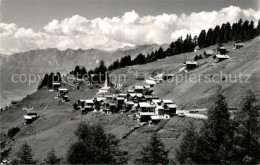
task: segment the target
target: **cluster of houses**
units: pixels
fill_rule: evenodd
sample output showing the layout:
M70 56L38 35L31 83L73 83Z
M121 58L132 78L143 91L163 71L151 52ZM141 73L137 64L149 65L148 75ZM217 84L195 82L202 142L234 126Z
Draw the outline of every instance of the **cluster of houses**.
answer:
M115 93L115 89L108 85L107 79L104 86L100 88L96 96L92 99L83 100L78 100L77 105L77 109L81 110L82 115L86 114L91 111L100 111L106 113L106 114L130 112L134 113L141 122L146 122L151 121L152 123L156 123L162 120L168 119L176 114L177 106L172 100L162 100L156 96L152 95L151 87L162 82L169 77L165 77L164 72L154 77L147 78L145 81L149 86L134 86L133 89L128 89L126 93ZM207 57L212 56L215 62L219 62L226 59L230 58L227 54L227 49L222 46L217 48L217 51L210 49L204 51L204 56ZM69 90L66 88L62 88L60 82L54 82L51 91L56 90L58 91L56 98L60 98L62 102L68 102L69 100L68 94ZM183 63L184 67L179 70L180 73L183 70L187 71L195 68L200 65L195 61L187 61ZM37 113L32 111L27 111L27 114L24 116L26 123L30 123L38 118ZM241 43L235 43L233 49L239 49L245 45ZM197 46L196 46L193 52L196 52L201 49ZM16 106L17 101L13 101L12 104Z
M162 120L168 119L173 116L176 115L176 111L177 107L172 100L160 100L157 96L151 95L150 86L134 86L133 89L128 89L126 93L111 94L111 87L105 86L100 89L96 96L92 99L82 100L78 100L77 106L81 111L82 115L86 114L91 111L99 111L103 112L107 114L132 112L130 113L136 114L136 117L142 122L146 122L150 121L156 123Z
M67 102L69 101L69 97L68 96L69 90L66 88L62 88L61 86L61 82L53 82L53 88L49 91L57 90L58 92L56 97L55 97L56 99L60 98L61 100L61 102Z
M228 52L226 48L223 46L217 48L217 51L216 51L213 49L204 50L204 55L206 58L212 56L214 60L215 63L217 63L224 60L229 59L231 58L226 54ZM183 63L184 67L179 70L179 72L183 70L187 70L187 71L195 68L199 66L198 62L194 61L187 61ZM235 43L233 49L238 49L244 47L244 44L242 43ZM198 46L196 46L194 50L194 52L196 52L200 50L200 47Z

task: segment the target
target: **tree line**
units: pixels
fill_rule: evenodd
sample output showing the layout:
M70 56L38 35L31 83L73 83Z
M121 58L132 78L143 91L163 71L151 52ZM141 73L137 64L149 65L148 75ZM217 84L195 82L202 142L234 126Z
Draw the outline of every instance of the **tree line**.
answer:
M38 86L38 89L40 89L44 87L48 87L46 88L51 89L53 88L53 82L61 82L62 80L61 74L58 72L55 74L51 72L50 74L45 74L43 78L40 82Z
M208 110L208 119L205 121L203 126L198 131L191 121L186 129L180 144L176 147L175 154L178 162L174 162L169 159L169 150L166 149L159 136L156 132L153 132L151 137L145 146L143 146L140 152L140 156L133 162L137 164L167 164L171 163L190 164L256 164L260 162L260 145L259 141L260 133L260 122L259 117L260 105L255 92L248 91L241 104L241 108L231 116L225 97L221 93L216 97L214 105ZM66 159L61 163L77 164L123 164L127 163L128 157L128 152L124 151L120 148L119 140L112 134L106 133L102 126L98 125L91 125L85 122L80 123L75 133L77 140L70 145L66 154ZM33 157L32 150L29 145L25 142L17 153L17 158L11 163L16 164L33 164L37 162ZM62 159L56 156L54 149L51 150L44 161L48 164L55 164L60 163Z
M191 122L188 128L187 126L186 132L180 145L176 152L176 156L181 164L252 164L258 164L260 160L260 142L259 144L260 130L259 114L260 108L259 101L254 92L248 91L242 102L241 107L232 118L228 109L228 105L223 95L218 95L216 99L215 104L208 112L208 117L200 131L196 131L195 127Z
M196 46L203 48L216 44L220 45L232 41L241 42L249 40L254 38L260 35L260 20L258 20L258 24L256 29L254 25L254 21L250 21L246 20L244 22L241 18L238 22L232 24L232 25L228 22L221 25L221 26L217 25L214 29L210 28L206 31L207 30L202 30L199 35L192 38L192 36L188 34L184 40L181 36L175 41L171 43L169 47L165 50L161 47L157 50L146 55L140 53L139 55L132 60L130 55L123 57L119 60L114 61L108 68L108 70L112 70L128 66L135 65L139 65L149 63L161 59L165 58L168 56L173 56L179 54L188 52L192 52ZM198 59L200 58L195 58Z
M86 68L83 66L76 65L74 69L75 70L70 71L70 74L75 76L74 77L77 79L84 79L85 81L89 81L93 83L93 82L97 83L101 83L105 81L105 74L107 70L107 68L103 60L101 60L99 66L94 69L95 70L90 70L87 72ZM44 87L48 87L46 88L51 89L53 88L53 83L56 82L61 82L62 80L61 74L58 71L56 74L52 73L48 74L45 74L38 86L38 89L40 89Z

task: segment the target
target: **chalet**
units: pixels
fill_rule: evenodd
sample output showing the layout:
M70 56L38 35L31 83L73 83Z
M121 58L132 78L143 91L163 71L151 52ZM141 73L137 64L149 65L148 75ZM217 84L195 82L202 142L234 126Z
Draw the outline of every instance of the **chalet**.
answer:
M162 120L170 119L170 116L167 115L163 116L159 116L155 115L157 116L151 116L152 123L156 124L160 122Z
M122 97L117 97L114 99L118 102L116 102L118 107L120 107L124 104L124 100L126 100Z
M189 69L193 69L197 67L198 67L198 63L194 61L187 61L183 64L185 65L187 70Z
M108 115L112 114L111 110L107 108L108 109L103 109L103 113L104 112Z
M162 106L156 106L155 111L156 115L164 115L164 107Z
M138 107L139 107L138 110L140 112L154 112L155 111L155 107L157 106L151 104L147 102L139 102Z
M64 102L68 102L69 100L69 99L68 95L64 95L63 98L63 100Z
M117 111L116 104L112 102L111 102L109 103L108 104L108 109L109 109L111 113L116 113Z
M130 101L126 101L125 104L125 110L126 112L132 110L133 106L134 106L134 102Z
M196 51L200 50L200 48L201 47L197 46L194 48L194 52L198 52Z
M139 93L130 93L128 99L128 101L132 101L136 103L140 102L143 98L144 100L144 98L143 94Z
M145 80L147 84L153 85L157 84L156 79L151 77L149 78L148 78Z
M127 93L134 93L135 91L131 89L129 89L128 88Z
M155 116L156 114L153 112L139 112L140 118L140 122L149 122L147 121L151 120L151 116Z
M67 88L58 88L58 91L60 95L63 95L69 92Z
M106 96L106 100L108 100L108 101L113 99L113 96L111 95L106 95L105 98Z
M106 100L106 97L96 97L96 99L98 102L102 102L102 101Z
M244 44L242 43L235 43L233 49L238 49L244 47Z
M92 106L93 108L94 104L94 101L92 99L89 99L85 100L85 106Z
M144 86L134 86L134 92L137 93L142 93L143 94L145 90Z
M81 99L82 100L78 100L78 106L83 107L85 106L85 100Z
M98 94L104 94L111 93L111 90L112 88L108 86L103 86L105 87L100 88Z
M227 51L225 47L220 47L217 49L217 53L221 55L223 55L227 53Z
M213 57L215 62L218 62L231 58L227 55L222 55L218 54L214 56Z
M148 85L144 86L145 89L149 90L151 87Z
M159 106L157 105L162 105L162 100L160 99L152 99L152 102L153 104Z
M151 95L144 95L145 100L149 102L151 102L154 97Z
M81 108L82 115L84 114L88 114L86 113L90 112L94 110L93 106L86 106L88 105L84 106L85 107Z
M165 108L163 114L166 115L172 116L176 115L177 105L175 104L168 104L163 108Z
M58 89L61 85L61 83L59 82L53 82L53 87L54 89Z
M12 105L16 105L20 102L18 100L14 100L12 101L11 102Z
M120 93L119 95L118 93L118 97L121 97L126 98L127 96L127 94Z
M165 106L169 104L173 104L173 101L171 100L162 100L163 107L164 106Z
M32 123L32 122L38 118L37 112L30 111L29 113L28 111L26 115L24 115L25 123L28 124Z
M206 57L213 56L215 53L216 52L212 49L208 49L210 50L205 50L204 56Z

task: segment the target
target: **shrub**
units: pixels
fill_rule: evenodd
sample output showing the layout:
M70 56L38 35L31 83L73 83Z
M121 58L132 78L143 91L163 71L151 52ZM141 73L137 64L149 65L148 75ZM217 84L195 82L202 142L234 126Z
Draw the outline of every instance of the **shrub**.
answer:
M13 138L20 130L21 129L17 127L13 127L9 129L7 135L11 138Z

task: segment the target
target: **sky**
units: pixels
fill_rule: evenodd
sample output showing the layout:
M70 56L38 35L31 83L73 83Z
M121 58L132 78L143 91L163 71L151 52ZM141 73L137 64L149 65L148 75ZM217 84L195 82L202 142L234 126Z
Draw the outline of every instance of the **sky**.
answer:
M57 48L63 50L70 48L76 49L81 48L85 49L92 48L97 48L107 50L112 50L126 46L130 46L142 44L160 44L169 43L175 40L180 36L184 36L187 34L197 35L203 29L207 29L226 22L236 22L239 18L251 20L256 22L260 15L259 0L0 0L0 32L1 36L0 53L4 53L19 52L34 49Z

